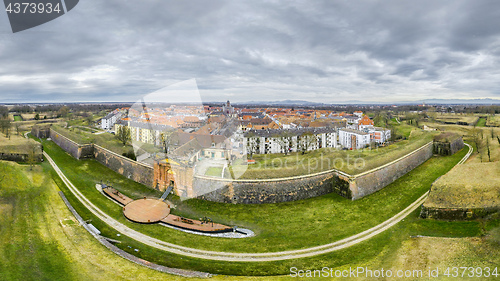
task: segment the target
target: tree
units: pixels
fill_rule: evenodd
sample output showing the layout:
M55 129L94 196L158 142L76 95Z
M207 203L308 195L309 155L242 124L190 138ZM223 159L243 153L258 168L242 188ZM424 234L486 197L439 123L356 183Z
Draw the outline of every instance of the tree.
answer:
M116 135L116 136L125 146L130 140L131 142L131 135L130 128L129 128L126 126L118 126L118 131Z
M69 107L65 106L63 106L59 109L58 114L58 115L64 118L66 118L68 116L69 112Z
M88 114L85 118L85 119L87 122L88 126L92 126L91 125L93 121L93 117L92 114Z
M304 154L314 146L317 142L316 136L310 132L305 132L300 136L300 140L299 143L302 154Z
M481 141L479 137L479 132L475 126L472 132L473 134L473 140L476 147L477 154L478 153L480 153L480 147Z
M34 118L36 120L40 120L40 116L37 112Z
M255 134L251 132L246 135L247 141L246 146L247 152L250 156L251 160L253 158L253 154L256 153L257 153L258 149L260 146L260 138L255 135Z
M292 135L287 131L283 131L279 133L274 135L273 137L279 146L280 146L280 149L286 156L288 153L291 149L293 145Z
M38 161L37 156L38 147L36 142L31 140L29 140L26 146L27 158L27 162L30 166L30 170L32 170L34 166Z
M170 131L169 133L165 132L166 133L161 133L161 143L163 150L164 153L168 154L172 145L173 145L172 138L172 134Z
M490 149L489 139L487 137L486 142L487 150L488 158L489 162L491 162L491 158Z
M20 124L17 122L16 121L15 126L17 135L20 135Z
M373 121L376 127L377 126L382 127L386 127L388 123L388 117L386 112L382 112L382 111L376 114L373 120Z
M7 117L5 118L0 119L0 127L2 131L2 133L4 133L6 137L9 137L9 134L11 126L11 120Z

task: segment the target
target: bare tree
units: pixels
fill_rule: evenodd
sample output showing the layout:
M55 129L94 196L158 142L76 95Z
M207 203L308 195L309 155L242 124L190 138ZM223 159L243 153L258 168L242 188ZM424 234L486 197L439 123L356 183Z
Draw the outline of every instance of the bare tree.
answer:
M316 144L317 140L315 135L310 132L304 132L300 137L299 145L301 150L302 154L304 154L309 150Z
M37 143L31 140L29 140L26 146L27 158L27 162L30 166L30 170L32 170L34 166L38 161L38 157L37 159L38 153L38 147Z
M129 128L126 126L118 126L118 131L116 135L116 136L125 146L130 140L131 142L131 135L130 128Z
M9 133L11 125L11 120L8 117L0 119L0 127L2 131L5 135L7 137L9 137Z
M17 135L20 135L20 125L21 127L20 123L16 122L15 121L15 126Z
M490 146L489 140L487 137L486 142L487 149L488 159L490 163L491 161Z
M286 155L287 155L293 146L293 139L291 134L287 131L282 131L282 132L275 134L273 137L278 145L280 146L280 151Z
M250 156L251 160L253 158L253 154L257 152L260 145L260 138L255 136L255 134L251 132L246 135L247 141L246 146L247 152Z
M172 133L170 132L164 132L166 133L161 133L161 143L163 151L163 152L168 154L172 145L173 145L172 138Z

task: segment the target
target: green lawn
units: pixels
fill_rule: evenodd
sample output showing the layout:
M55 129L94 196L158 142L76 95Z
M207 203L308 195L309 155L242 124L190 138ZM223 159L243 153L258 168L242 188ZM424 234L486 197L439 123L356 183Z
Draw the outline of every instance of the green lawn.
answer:
M207 176L221 177L222 171L222 167L209 167L205 173L206 177Z
M486 123L487 120L484 118L479 118L478 122L477 122L476 126L481 127L485 127Z
M288 203L253 205L239 205L215 203L196 199L181 201L172 199L178 207L172 213L193 218L208 216L217 222L251 229L257 233L256 237L244 239L229 239L211 238L188 234L157 225L142 225L130 223L123 217L121 208L95 190L95 184L101 180L110 181L116 189L133 198L139 198L143 196L161 196L161 192L155 191L129 180L110 170L93 160L76 160L64 152L52 142L44 142L44 148L59 165L69 179L92 201L104 211L128 226L163 240L187 246L211 250L242 252L260 252L296 249L320 245L338 240L365 230L389 218L407 206L428 190L432 182L451 168L465 154L465 150L451 157L435 157L425 163L377 193L356 201L351 201L334 194Z
M43 178L41 173L28 174L29 168L6 162L0 161L1 173L6 176L0 184L0 256L0 280L35 280L44 276L56 280L71 278L70 269L70 262L68 258L51 240L47 233L47 227L40 224L45 219L44 214L48 209L42 200L50 200L46 192L46 183L51 178Z
M17 115L16 116L15 114L14 119L15 122L19 121L23 121L23 118L21 116Z

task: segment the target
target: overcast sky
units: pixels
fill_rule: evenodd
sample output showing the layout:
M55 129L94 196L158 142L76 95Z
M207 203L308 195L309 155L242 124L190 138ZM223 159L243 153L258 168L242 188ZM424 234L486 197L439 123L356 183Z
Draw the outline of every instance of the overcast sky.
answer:
M495 1L267 1L165 1L83 0L68 14L32 29L12 34L6 13L0 11L0 102L133 101L149 93L178 82L194 78L204 101L238 101L296 99L322 102L363 101L405 101L433 98L500 98L500 2Z

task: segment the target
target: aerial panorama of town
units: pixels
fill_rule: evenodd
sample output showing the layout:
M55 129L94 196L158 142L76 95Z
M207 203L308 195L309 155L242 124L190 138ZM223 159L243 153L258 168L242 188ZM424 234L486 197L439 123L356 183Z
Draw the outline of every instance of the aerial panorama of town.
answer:
M500 4L493 1L353 1L145 1L43 0L36 3L4 0L5 12L0 12L0 280L368 280L500 280L500 34Z

